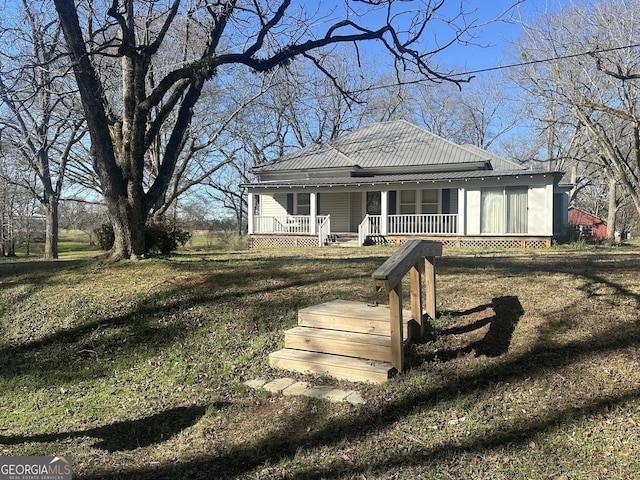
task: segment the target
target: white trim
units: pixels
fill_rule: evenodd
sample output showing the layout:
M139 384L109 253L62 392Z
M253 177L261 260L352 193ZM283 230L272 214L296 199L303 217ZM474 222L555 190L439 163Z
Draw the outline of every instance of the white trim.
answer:
M310 193L310 234L314 236L317 232L317 192L314 191Z
M459 228L458 235L466 235L466 194L464 188L458 188L457 192L458 196L458 230Z
M380 229L383 236L388 234L388 218L389 214L388 203L388 190L382 190L381 193L381 224Z
M247 222L248 226L248 234L250 235L254 233L254 222L255 208L254 195L252 192L248 192L247 204L248 216Z

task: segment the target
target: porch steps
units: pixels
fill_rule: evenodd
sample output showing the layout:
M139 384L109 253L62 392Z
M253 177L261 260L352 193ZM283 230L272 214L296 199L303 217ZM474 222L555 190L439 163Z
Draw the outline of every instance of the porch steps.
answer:
M305 373L328 375L344 380L380 383L385 382L392 374L394 370L391 364L391 348L389 318L389 307L385 305L374 305L358 302L338 300L302 309L298 312L298 326L285 332L285 348L270 355L269 360L272 367ZM403 310L405 341L408 341L409 323L411 319L411 311Z
M358 235L350 233L336 233L330 235L328 239L326 244L327 246L340 247L344 248L347 247L358 247Z

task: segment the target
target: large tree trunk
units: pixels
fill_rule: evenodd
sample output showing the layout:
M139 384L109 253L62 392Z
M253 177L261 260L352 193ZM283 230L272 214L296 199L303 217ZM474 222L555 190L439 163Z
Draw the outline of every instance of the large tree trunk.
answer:
M140 259L144 258L144 223L139 223L132 219L135 217L131 212L123 212L116 219L111 215L115 241L113 247L106 255L110 260L131 259Z
M100 180L101 187L115 235L115 243L111 251L107 252L107 256L115 260L133 258L142 258L144 254L144 223L146 218L143 214L143 200L141 195L130 196L131 172L127 172L122 159L118 164L116 150L122 149L122 124L111 125L103 100L103 89L85 46L82 32L73 0L54 0L69 49L75 62L73 66L91 139L91 150L94 168ZM112 138L110 127L114 130L114 138Z
M146 216L144 212L142 199L134 197L133 199L122 198L115 200L110 196L105 195L105 199L108 209L108 215L114 231L114 244L112 248L105 256L110 259L117 261L123 259L140 259L144 258L145 247L144 234L144 228L146 221Z
M59 258L58 257L59 220L58 211L58 198L49 198L46 207L45 245L44 256L44 260L51 260Z

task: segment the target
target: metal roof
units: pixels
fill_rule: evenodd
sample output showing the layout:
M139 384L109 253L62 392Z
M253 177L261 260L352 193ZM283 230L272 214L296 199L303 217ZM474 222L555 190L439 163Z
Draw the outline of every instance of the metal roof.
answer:
M468 144L463 147L483 156L489 160L494 170L526 170L527 168L519 164L506 159L499 156L486 151L481 148L470 144Z
M515 170L507 171L485 170L476 170L474 171L459 171L413 174L400 174L378 175L367 177L354 177L350 176L334 177L321 177L298 179L291 179L279 181L271 181L242 185L253 188L289 188L300 187L343 186L414 183L441 182L471 180L529 177L552 176L556 181L561 178L563 172L535 170Z
M458 165L464 169L466 164L471 165L483 162L487 164L486 169L503 170L525 170L524 167L500 158L476 147L460 146L403 120L374 123L345 135L320 144L311 145L284 156L273 162L256 167L252 171L257 174L275 172L341 168L350 168L356 170L378 169L427 166L433 167L438 166L447 167L450 171L452 166Z

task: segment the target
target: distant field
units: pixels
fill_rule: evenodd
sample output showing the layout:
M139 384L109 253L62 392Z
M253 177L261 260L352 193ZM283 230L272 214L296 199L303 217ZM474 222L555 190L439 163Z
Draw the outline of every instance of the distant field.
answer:
M275 395L243 386L245 380L286 375L268 367L268 354L281 346L284 330L294 326L298 309L335 298L384 302L384 295L375 293L370 275L394 250L388 247L232 251L198 244L168 258L109 264L94 261L77 237L59 262L42 262L19 259L0 261L0 447L3 455L73 455L75 478L96 479L392 479L640 479L640 245L605 248L574 246L541 251L447 250L437 262L439 318L434 322L432 337L408 349L409 371L383 385L351 384L324 378L286 374L318 384L330 384L360 391L368 403L362 406Z
M60 259L72 259L91 258L102 253L94 235L90 237L89 232L78 230L61 230L58 246ZM191 231L192 236L188 243L181 250L185 251L198 250L243 250L247 248L247 240L233 232L209 232L202 230ZM44 243L32 243L29 247L29 259L37 259L44 255ZM21 246L16 252L18 258L26 258L27 251L26 246Z

